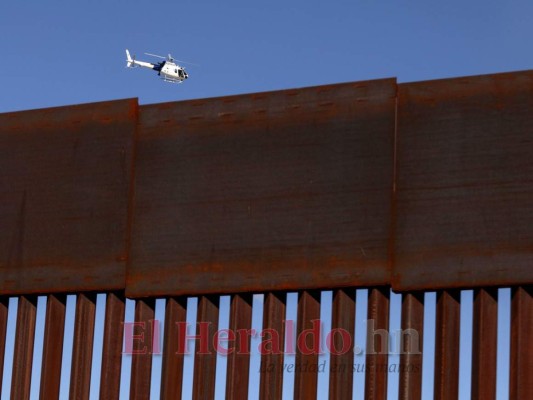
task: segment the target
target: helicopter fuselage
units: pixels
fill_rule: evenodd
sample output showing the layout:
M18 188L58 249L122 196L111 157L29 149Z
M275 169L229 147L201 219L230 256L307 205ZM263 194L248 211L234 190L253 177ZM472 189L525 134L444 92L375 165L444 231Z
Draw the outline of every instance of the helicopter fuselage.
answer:
M181 82L189 77L184 68L172 62L167 61L163 61L155 65L153 69L159 72L159 74L163 80L172 82L174 81Z

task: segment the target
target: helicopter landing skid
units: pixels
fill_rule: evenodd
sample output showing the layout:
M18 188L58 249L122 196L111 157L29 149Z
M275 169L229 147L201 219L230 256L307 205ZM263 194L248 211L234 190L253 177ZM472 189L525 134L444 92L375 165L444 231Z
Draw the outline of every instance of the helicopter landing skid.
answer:
M161 78L164 82L173 83L181 84L183 82L182 80L174 79L165 78Z

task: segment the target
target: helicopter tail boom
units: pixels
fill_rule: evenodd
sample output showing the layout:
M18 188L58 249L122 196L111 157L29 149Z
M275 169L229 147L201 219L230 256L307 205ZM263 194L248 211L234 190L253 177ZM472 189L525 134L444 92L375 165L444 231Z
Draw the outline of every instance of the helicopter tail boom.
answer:
M126 49L127 60L127 64L126 67L128 67L132 68L136 66L138 66L153 69L155 68L155 65L151 63L140 61L135 60L135 56L131 57L129 50Z

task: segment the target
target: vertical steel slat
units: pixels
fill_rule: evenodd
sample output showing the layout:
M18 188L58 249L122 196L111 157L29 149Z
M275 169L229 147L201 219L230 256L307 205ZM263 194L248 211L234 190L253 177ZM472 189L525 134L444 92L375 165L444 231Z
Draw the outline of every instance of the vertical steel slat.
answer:
M414 400L421 399L422 375L423 324L424 318L424 293L417 292L407 293L402 295L402 305L401 324L402 332L400 354L399 400Z
M32 365L37 304L37 296L20 296L18 300L18 307L16 329L16 334L14 351L11 390L11 400L22 400L29 399L30 391Z
M263 312L263 334L267 330L271 330L278 333L279 341L280 354L269 353L263 352L261 357L260 378L260 400L282 399L283 369L283 358L285 331L284 323L286 312L286 293L269 292L265 294ZM271 337L267 336L261 340L267 340Z
M497 329L498 305L497 298L498 294L497 289L486 289L482 288L474 290L473 331L472 354L472 372L471 395L471 399L496 399L497 340Z
M59 294L57 295L49 295L47 298L46 313L42 361L40 388L40 399L58 399L59 397L61 370L63 347L66 305L66 295Z
M355 327L355 289L338 289L333 291L332 317L330 343L329 400L351 400L353 395L353 375ZM350 344L346 351L344 351L346 344L344 341L349 338ZM347 333L347 335L343 335L340 330Z
M247 333L251 329L252 317L252 294L237 294L232 296L231 302L229 330L235 334L234 349L228 356L226 387L226 399L231 399L236 400L248 398L248 388L250 357L250 348L251 336ZM240 348L245 343L246 348ZM242 336L246 339L241 340Z
M365 399L370 400L381 400L386 399L387 393L388 354L389 324L389 305L390 289L387 287L377 287L369 289L369 293L367 321L367 346L366 363L365 386Z
M119 400L122 357L123 335L124 328L123 324L125 315L125 300L123 294L110 292L106 297L106 306L104 327L101 373L100 382L100 400Z
M150 398L151 375L152 364L153 340L153 334L152 330L155 313L155 299L149 298L147 299L140 299L136 300L135 309L135 323L143 324L134 328L134 335L138 337L133 340L133 349L131 370L130 391L130 400L144 400Z
M527 286L513 287L512 292L511 319L511 344L510 377L510 400L533 399L533 286L529 285Z
M444 290L437 293L436 326L435 348L434 393L434 400L456 400L458 396L459 349L460 337L460 291L452 291Z
M219 296L201 296L198 301L197 326L196 335L200 336L200 339L196 341L195 352L193 390L193 400L205 400L214 399L215 392L216 362L217 354L213 344L213 339L218 329L219 307ZM202 324L208 328L203 330Z
M321 329L318 330L318 337L312 332L313 328L313 321L320 322L320 291L303 291L299 293L298 305L297 328L297 339L295 367L294 399L316 399L317 392L318 354L320 350L320 339ZM317 349L315 340L319 340Z
M0 296L0 394L2 389L4 362L5 351L6 337L7 327L8 313L9 297Z
M182 397L183 373L184 353L178 353L179 347L179 341L185 344L185 337L180 337L177 322L186 322L187 298L171 298L167 299L166 303L164 333L164 337L161 386L160 398L164 400L180 400Z
M82 294L77 295L73 345L70 384L70 391L69 396L71 400L84 400L89 399L93 345L96 302L96 293Z

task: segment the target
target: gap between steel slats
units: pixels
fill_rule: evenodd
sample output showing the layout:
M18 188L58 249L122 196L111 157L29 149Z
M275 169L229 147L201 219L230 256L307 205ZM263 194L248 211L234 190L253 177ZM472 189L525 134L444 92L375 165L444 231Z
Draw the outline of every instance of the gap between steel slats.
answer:
M456 400L458 397L458 388L460 324L460 291L456 290L446 290L437 292L436 323L435 343L434 392L434 400Z
M200 296L198 303L197 326L197 335L201 335L201 330L203 329L203 335L207 337L207 348L202 349L201 338L196 344L195 351L193 390L193 400L197 400L214 399L215 391L216 367L217 352L213 345L213 338L218 329L219 309L219 296Z
M20 296L18 300L18 305L16 329L16 335L14 351L11 388L11 399L16 400L24 400L29 399L30 391L32 365L37 304L37 296Z
M283 359L285 328L284 323L286 312L286 293L281 292L265 292L263 314L263 332L265 335L262 340L267 340L272 339L269 332L276 332L279 339L279 344L280 354L275 354L263 351L261 356L260 383L260 391L259 396L260 400L282 399L283 369Z
M59 397L64 334L66 306L66 295L61 294L47 296L45 325L43 347L40 389L40 399L58 399Z
M369 323L373 323L374 333L368 328L367 339L367 347L365 377L365 400L385 400L387 395L388 359L388 345L389 337L388 333L389 323L389 309L390 287L375 287L369 289L368 311L367 318Z
M401 325L402 333L400 346L400 365L399 388L399 400L416 400L422 398L421 390L422 386L422 361L423 339L424 307L424 292L415 292L402 294L402 302Z
M329 380L329 400L351 400L353 389L353 374L355 331L355 289L339 289L333 291L332 318L331 327L331 331L342 330L348 334L345 338L339 333L334 334L331 344ZM345 340L350 340L349 347L345 348L346 345Z

